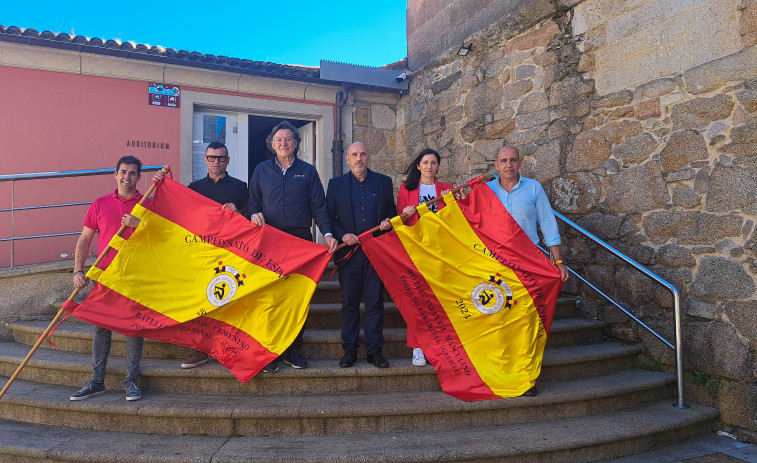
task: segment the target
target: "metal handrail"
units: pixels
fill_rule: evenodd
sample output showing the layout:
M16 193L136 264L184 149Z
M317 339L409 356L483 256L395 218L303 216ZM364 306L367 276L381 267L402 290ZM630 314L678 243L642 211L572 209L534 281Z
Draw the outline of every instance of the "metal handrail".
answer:
M106 168L104 169L78 170L74 171L43 172L37 173L12 174L0 175L0 182L6 181L23 180L45 179L50 178L75 177L109 174L114 173L115 169L113 168ZM161 166L143 166L141 171L146 172L159 170L164 166L160 165Z
M15 208L8 208L0 209L0 212L9 212L15 210L15 211L28 210L40 209L60 207L73 206L84 205L88 205L92 203L91 201L89 202L68 203L48 205L38 206L21 207Z
M673 294L674 304L675 344L672 344L603 292L587 281L570 268L567 270L586 284L615 306L621 310L664 343L675 351L675 360L677 400L674 406L678 408L689 408L685 403L684 390L684 382L681 311L680 306L680 296L678 290L671 284L603 241L588 231L584 229L557 211L553 211L556 217L583 235L601 246L606 250L635 268L646 276L667 288Z
M0 175L0 182L11 181L11 207L0 209L0 213L5 212L11 212L11 234L10 238L0 238L0 242L11 241L11 268L14 268L15 252L14 241L19 240L74 235L81 233L79 231L50 234L19 236L15 236L15 211L30 210L85 205L91 204L91 202L66 203L19 207L15 208L15 181L78 177L108 174L113 173L115 169L111 168L99 169L68 171L49 172L14 174ZM154 166L145 166L140 170L143 172L158 171L164 166L160 165Z

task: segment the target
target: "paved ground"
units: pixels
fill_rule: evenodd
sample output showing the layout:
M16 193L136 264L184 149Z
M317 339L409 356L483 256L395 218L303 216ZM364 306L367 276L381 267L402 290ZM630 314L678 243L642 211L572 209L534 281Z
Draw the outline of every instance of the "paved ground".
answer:
M654 451L647 452L628 457L609 460L603 463L732 463L757 463L757 445L749 444L727 437L721 436L714 433L703 437Z

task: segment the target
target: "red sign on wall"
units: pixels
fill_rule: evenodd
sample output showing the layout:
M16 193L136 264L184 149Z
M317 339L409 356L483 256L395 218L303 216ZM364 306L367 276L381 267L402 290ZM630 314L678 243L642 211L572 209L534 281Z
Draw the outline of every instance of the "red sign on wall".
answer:
M166 84L149 83L149 104L152 105L174 107L180 107L180 90L178 86Z

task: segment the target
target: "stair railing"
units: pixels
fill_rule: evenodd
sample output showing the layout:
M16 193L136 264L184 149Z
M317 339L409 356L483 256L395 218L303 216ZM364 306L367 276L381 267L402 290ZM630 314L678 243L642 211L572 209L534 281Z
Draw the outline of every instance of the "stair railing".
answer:
M92 202L82 202L51 204L34 206L16 207L15 182L29 180L35 180L55 178L67 178L98 175L111 174L116 170L112 168L101 169L33 173L0 175L0 182L11 181L11 204L10 208L0 208L0 213L5 213L10 212L11 216L11 233L10 237L4 238L0 238L0 242L5 242L10 241L11 246L10 267L12 270L15 266L15 242L20 240L55 237L61 236L78 235L81 231L42 234L21 236L15 236L16 216L16 211L32 210L41 209L87 205ZM162 165L155 166L145 166L140 170L143 172L156 171L162 169Z
M603 241L588 231L584 229L557 211L553 211L556 217L581 234L601 246L606 250L635 268L643 274L666 288L672 293L674 305L675 342L671 343L605 293L582 277L569 267L569 272L635 321L669 347L675 351L675 369L677 396L675 407L680 408L688 408L685 402L684 391L684 383L681 312L680 305L680 296L678 290L671 284ZM547 252L542 247L542 251Z

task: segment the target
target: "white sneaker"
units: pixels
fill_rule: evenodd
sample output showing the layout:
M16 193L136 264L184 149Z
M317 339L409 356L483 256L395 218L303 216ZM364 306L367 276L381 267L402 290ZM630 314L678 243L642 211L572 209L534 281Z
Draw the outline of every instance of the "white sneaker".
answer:
M423 352L421 348L414 348L413 351L412 361L412 365L417 366L426 366L427 363Z

